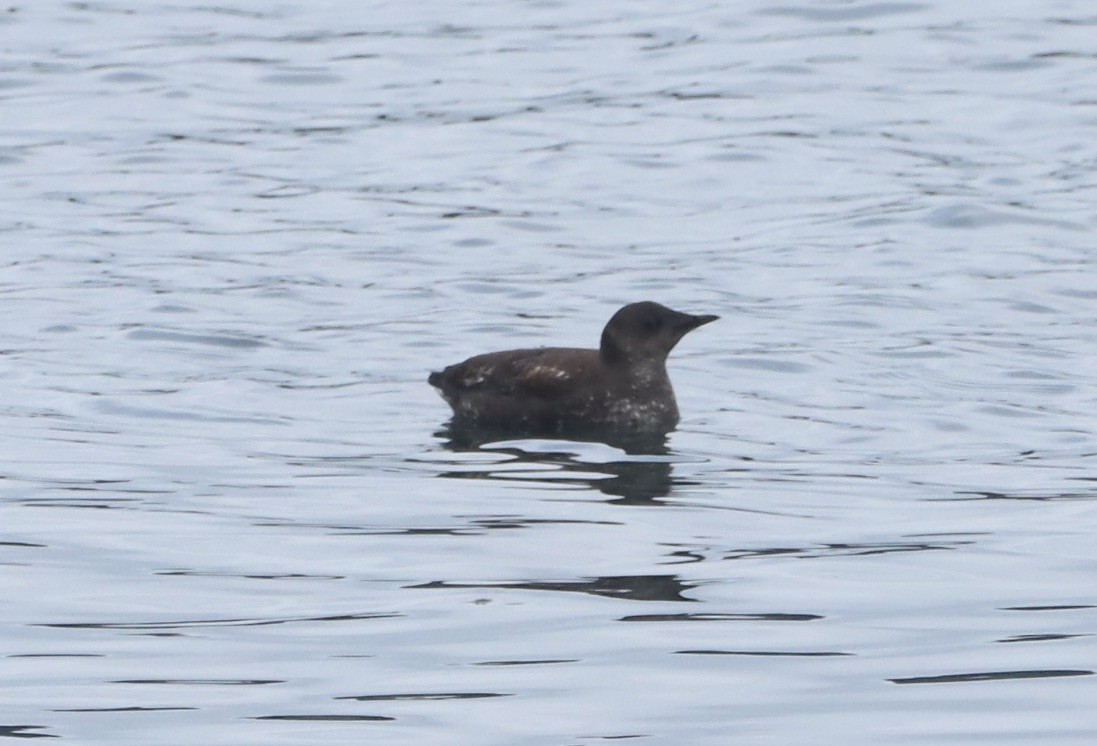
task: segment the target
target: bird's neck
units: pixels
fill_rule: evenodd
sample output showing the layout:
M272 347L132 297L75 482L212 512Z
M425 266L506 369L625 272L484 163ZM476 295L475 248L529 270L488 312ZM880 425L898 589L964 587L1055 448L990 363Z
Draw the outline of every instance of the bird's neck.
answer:
M664 358L654 358L633 359L618 353L607 355L604 348L600 355L603 365L617 380L625 382L631 386L662 386L669 382Z

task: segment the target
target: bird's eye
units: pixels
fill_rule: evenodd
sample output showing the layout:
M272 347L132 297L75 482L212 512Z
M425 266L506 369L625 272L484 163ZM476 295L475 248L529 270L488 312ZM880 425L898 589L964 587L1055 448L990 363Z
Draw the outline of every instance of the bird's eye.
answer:
M650 332L654 332L658 330L661 326L661 321L657 318L649 318L644 320L643 324L645 331Z

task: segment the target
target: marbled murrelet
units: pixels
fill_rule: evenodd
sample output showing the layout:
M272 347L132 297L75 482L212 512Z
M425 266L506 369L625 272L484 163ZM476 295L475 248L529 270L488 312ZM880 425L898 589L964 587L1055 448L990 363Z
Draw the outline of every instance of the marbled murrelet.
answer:
M588 433L665 434L678 425L679 411L665 365L668 354L686 333L719 317L714 315L692 315L678 312L650 300L624 306L605 325L599 349L551 348L512 350L479 355L431 374L428 379L452 408L454 428L477 428L532 435L580 435Z

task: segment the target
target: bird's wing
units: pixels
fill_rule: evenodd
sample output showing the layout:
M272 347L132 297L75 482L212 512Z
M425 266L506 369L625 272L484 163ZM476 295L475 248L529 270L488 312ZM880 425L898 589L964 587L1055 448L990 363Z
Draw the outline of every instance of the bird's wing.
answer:
M480 355L448 368L441 374L439 383L444 391L448 389L455 392L491 391L503 395L527 394L544 398L555 398L573 389L577 382L587 377L598 363L598 353L593 350L558 348L542 348L538 349L518 350Z

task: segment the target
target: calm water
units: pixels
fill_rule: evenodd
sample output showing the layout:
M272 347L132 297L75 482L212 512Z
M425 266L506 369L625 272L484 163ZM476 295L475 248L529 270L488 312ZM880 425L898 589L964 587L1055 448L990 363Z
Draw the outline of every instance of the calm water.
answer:
M1097 738L1097 543L1094 190L1097 185L1097 16L1089 2L703 2L264 2L174 2L14 4L0 15L0 220L4 332L0 337L0 736L101 744L387 744L575 746L622 740L646 744L1092 744ZM424 382L428 370L486 350L548 344L590 346L618 305L646 298L724 319L687 337L671 361L684 419L663 455L635 455L589 442L516 441L460 450L438 435L449 411Z

